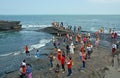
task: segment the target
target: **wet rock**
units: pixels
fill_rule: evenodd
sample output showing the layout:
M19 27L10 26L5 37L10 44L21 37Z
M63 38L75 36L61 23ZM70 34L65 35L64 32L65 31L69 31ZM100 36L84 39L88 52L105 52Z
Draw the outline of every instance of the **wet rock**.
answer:
M20 21L0 21L0 31L4 31L13 30L21 30L22 24L21 26Z

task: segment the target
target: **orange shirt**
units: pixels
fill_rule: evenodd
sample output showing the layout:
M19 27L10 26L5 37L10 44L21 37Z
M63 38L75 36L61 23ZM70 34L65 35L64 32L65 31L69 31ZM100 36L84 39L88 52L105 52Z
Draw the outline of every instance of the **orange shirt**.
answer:
M25 74L26 74L26 70L27 70L26 66L23 66L22 69L22 73Z

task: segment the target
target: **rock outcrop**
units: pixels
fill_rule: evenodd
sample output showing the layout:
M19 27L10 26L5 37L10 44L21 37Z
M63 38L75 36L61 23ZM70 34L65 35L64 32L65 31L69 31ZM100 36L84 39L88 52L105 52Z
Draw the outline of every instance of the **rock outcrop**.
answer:
M50 34L57 35L58 35L58 33L62 35L62 36L65 35L66 35L66 33L72 34L73 32L71 30L61 29L57 27L51 26L53 27L48 27L38 30L39 31L45 32Z
M20 21L0 21L0 31L15 30L21 30L22 24L21 26Z

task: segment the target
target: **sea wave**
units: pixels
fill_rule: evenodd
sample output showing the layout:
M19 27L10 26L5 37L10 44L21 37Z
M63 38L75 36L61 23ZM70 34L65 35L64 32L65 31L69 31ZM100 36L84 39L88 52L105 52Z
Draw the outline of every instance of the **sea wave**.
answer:
M5 54L1 54L0 56L2 57L12 55L14 53L9 53Z
M38 24L34 25L30 24L32 25L28 24L26 25L22 25L22 28L39 28L37 27L42 28L53 26L51 25L40 25Z
M31 45L30 50L35 49L36 49L40 48L44 46L52 40L53 39L43 39L41 40L40 40L38 44Z
M37 49L43 47L53 39L43 39L39 41L39 43L31 45L29 50L32 51L30 50ZM21 51L11 52L5 54L1 54L0 57L11 56L9 55L15 56L26 52L22 50Z

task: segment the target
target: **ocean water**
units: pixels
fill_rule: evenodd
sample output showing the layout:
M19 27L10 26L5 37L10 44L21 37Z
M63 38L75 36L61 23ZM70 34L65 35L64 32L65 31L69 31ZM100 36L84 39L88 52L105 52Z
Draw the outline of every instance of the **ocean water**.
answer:
M19 62L21 61L23 56L19 56L19 54L24 53L24 47L25 45L29 45L30 50L44 47L45 45L51 41L52 37L52 35L46 33L40 32L38 32L34 31L45 27L51 26L51 23L54 21L63 22L64 24L64 26L70 25L75 26L81 26L83 30L95 32L97 29L98 31L100 27L104 27L105 29L105 33L107 33L109 32L109 28L113 28L120 36L120 15L0 15L0 20L20 21L21 21L22 27L23 29L21 31L17 32L18 31L14 32L9 31L5 32L0 32L0 73L11 70L12 69L15 67L18 68L16 67L20 64L16 64L19 60Z

